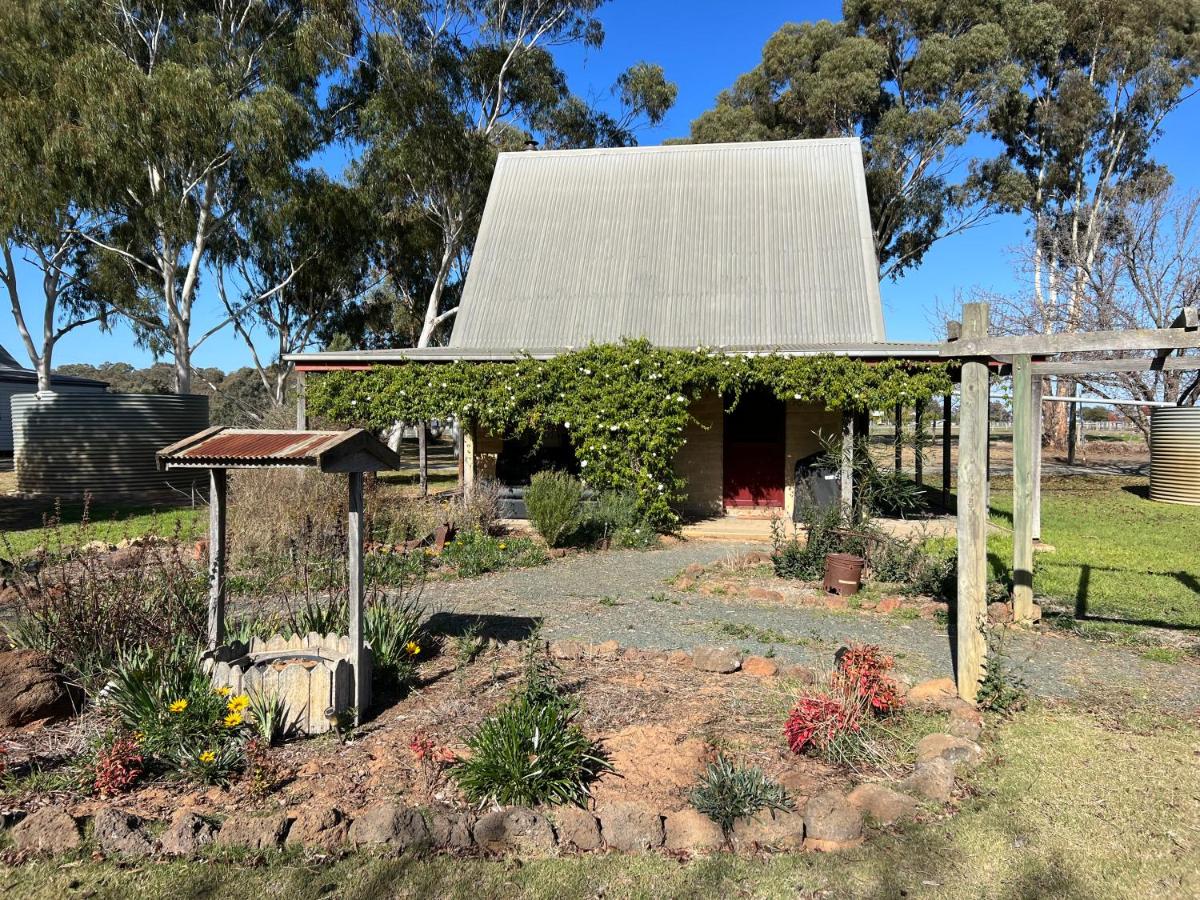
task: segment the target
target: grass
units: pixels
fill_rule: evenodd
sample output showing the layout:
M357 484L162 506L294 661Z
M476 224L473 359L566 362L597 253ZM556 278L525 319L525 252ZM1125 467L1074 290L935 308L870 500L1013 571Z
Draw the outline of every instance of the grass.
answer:
M127 538L133 538L151 534L169 536L178 532L185 536L201 536L207 527L207 506L150 508L142 506L120 506L93 504L89 512L88 540L98 540L115 543ZM42 527L43 515L53 511L48 505L41 514L26 513L15 526L6 521L1 524L0 555L10 552L19 555L34 549L47 538ZM63 506L61 510L61 536L64 543L74 543L80 535L83 509L81 504ZM1 503L9 504L22 502L5 499Z
M1035 592L1064 604L1076 619L1102 626L1122 624L1180 629L1200 629L1200 561L1197 557L1196 535L1200 533L1200 507L1150 502L1144 478L1113 476L1067 476L1047 478L1043 485L1042 539L1056 550L1035 555ZM1011 480L995 479L992 492L993 521L1006 528L1011 527ZM1012 560L1012 536L1006 532L989 537L989 553L995 573L1007 569Z
M1035 708L988 733L992 761L974 775L974 790L955 817L872 834L864 847L840 854L794 854L763 858L722 855L683 863L661 855L612 855L492 861L445 856L393 857L359 854L343 858L217 853L203 860L127 867L93 861L86 851L65 864L63 858L0 869L0 895L55 900L68 895L103 898L196 896L317 898L486 896L490 898L803 896L973 898L1075 897L1082 898L1184 897L1200 895L1200 770L1192 757L1200 735L1197 727L1159 721L1150 732L1129 730L1075 710Z

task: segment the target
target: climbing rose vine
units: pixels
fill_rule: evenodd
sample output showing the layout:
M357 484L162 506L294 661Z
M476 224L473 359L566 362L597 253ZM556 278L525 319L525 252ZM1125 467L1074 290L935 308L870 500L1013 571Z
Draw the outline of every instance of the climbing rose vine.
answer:
M884 360L873 364L841 357L730 356L711 350L663 350L641 340L587 347L546 360L523 359L504 363L413 363L375 367L366 372L334 371L311 379L308 389L309 411L324 419L381 431L397 420L411 422L452 417L495 434L536 436L552 425L568 431L585 481L594 488L627 491L636 494L643 513L660 529L676 525L675 507L686 497L686 480L674 471L672 461L683 444L691 404L707 391L719 391L734 405L745 390L766 389L780 399L824 404L827 408L861 411L923 400L949 391L952 382L947 365Z

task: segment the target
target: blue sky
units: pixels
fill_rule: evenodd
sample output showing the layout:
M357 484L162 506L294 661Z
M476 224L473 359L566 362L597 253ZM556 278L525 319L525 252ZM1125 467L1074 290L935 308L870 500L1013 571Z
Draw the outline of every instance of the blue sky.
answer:
M619 73L640 59L660 63L679 88L678 101L662 125L639 134L640 143L653 144L687 133L692 119L711 106L718 93L759 62L763 43L786 21L839 17L840 3L823 0L751 0L738 4L715 0L614 0L600 11L607 37L603 50L560 49L559 56L575 91L602 103L609 100L609 89ZM882 283L887 333L891 340L919 340L933 337L930 321L934 301L952 301L957 291L977 287L1006 292L1015 286L1010 250L1024 239L1024 227L1016 217L1004 216L938 243L918 268L897 281ZM140 366L151 363L151 354L135 346L130 332L121 326L109 335L92 328L80 329L60 342L54 363L124 360ZM1195 143L1200 137L1200 116L1194 101L1169 117L1153 155L1169 166L1182 188L1200 187L1193 163ZM197 353L193 364L231 369L250 364L245 347L227 330L210 339ZM20 360L27 358L10 314L0 314L0 343ZM202 334L215 320L214 303L202 297L195 314L194 334ZM32 298L38 285L27 271L22 287L25 295ZM331 166L339 166L343 155L328 153ZM41 315L30 303L26 314Z

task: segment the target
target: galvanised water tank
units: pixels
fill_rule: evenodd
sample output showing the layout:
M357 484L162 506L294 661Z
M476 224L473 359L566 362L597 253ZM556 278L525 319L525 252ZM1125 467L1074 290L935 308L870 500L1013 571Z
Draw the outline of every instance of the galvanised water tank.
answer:
M1150 498L1155 501L1200 505L1200 407L1158 407L1151 412L1151 459Z

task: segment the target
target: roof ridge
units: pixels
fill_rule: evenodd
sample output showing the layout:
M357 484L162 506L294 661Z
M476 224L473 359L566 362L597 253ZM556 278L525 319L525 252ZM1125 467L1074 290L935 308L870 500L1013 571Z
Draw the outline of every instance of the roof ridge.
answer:
M769 141L729 141L723 142L640 145L613 147L559 148L533 151L525 150L503 151L499 153L499 159L522 158L543 158L551 156L636 155L665 152L708 151L729 151L733 150L752 151L804 147L815 149L820 145L862 144L858 136L838 136L821 138L805 138Z

